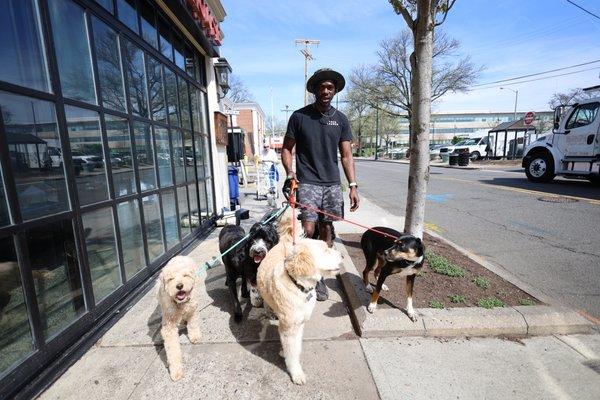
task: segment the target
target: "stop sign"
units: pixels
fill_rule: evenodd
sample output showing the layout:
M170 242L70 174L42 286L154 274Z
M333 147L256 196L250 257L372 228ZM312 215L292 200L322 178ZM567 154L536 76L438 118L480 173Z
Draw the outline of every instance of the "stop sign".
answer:
M524 118L524 123L527 125L531 125L531 124L533 121L535 116L534 112L530 111L531 112L527 112Z

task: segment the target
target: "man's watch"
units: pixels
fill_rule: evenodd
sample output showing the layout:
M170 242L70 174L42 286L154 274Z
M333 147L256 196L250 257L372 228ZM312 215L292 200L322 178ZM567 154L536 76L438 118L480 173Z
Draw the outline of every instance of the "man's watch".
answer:
M357 182L351 182L347 185L351 188L354 187L358 188L358 186Z

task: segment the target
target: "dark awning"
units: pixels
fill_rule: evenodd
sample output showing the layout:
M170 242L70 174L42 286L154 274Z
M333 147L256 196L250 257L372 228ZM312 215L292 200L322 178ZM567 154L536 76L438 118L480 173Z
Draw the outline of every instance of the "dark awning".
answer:
M490 133L509 131L518 131L535 130L535 127L532 125L524 125L524 119L520 119L516 121L511 121L502 123L494 128L488 131Z
M7 141L9 145L12 144L46 144L46 142L38 137L34 135L25 133L9 133L7 136Z

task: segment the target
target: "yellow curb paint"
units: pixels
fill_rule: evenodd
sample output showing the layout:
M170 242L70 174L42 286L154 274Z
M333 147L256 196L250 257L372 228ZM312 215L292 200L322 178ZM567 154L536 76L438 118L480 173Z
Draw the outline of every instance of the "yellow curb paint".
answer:
M425 222L425 229L428 230L432 231L439 234L444 232L444 230L442 228L435 224L431 222Z

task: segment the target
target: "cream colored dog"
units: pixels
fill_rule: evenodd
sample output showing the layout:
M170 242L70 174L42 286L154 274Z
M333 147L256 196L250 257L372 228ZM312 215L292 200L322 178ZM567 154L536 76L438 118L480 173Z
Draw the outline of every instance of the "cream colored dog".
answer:
M298 231L295 245L292 244L291 227L291 213L285 213L279 225L280 242L269 251L258 268L257 283L259 292L267 306L275 313L279 320L279 333L287 369L294 383L301 385L307 381L300 363L300 358L304 325L309 319L315 306L316 299L315 286L323 275L333 276L338 273L342 262L342 256L338 251L329 248L325 242L301 237L301 228L299 223L295 224Z
M198 280L196 273L197 266L191 258L184 256L176 256L167 263L159 277L159 285L158 298L162 312L162 326L161 330L171 379L175 382L184 376L182 357L178 328L180 324L187 323L188 339L193 343L198 343L201 338L198 311L199 301L196 287Z

